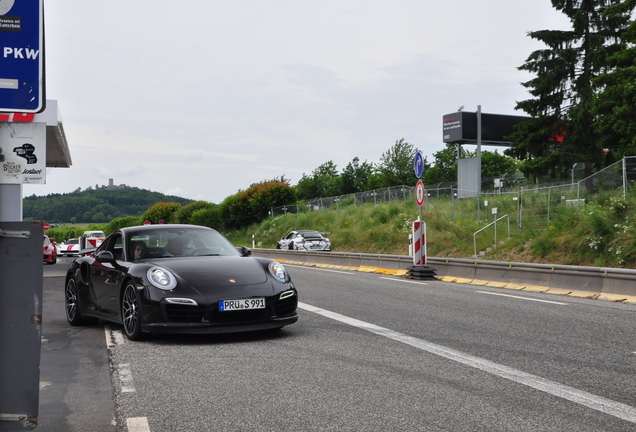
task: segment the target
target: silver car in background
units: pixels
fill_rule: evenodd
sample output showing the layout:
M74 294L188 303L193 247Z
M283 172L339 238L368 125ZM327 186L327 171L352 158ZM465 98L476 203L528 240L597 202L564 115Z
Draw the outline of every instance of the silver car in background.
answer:
M295 230L297 231L292 231L278 241L276 247L277 249L290 250L319 251L331 251L331 244L329 239L325 237L320 233L314 230Z

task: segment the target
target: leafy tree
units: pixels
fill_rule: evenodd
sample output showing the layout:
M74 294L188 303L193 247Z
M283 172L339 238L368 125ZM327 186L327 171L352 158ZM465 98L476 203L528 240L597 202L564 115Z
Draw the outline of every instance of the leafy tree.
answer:
M223 229L223 225L221 220L219 206L214 206L212 207L202 208L193 212L189 220L191 224L205 226L221 231Z
M595 118L592 109L595 93L599 92L593 85L593 78L609 71L606 59L620 51L623 46L621 35L630 21L630 16L634 6L634 0L552 0L553 7L567 16L571 20L572 29L568 31L546 30L530 32L530 37L544 43L548 47L533 52L519 69L533 73L537 76L524 84L533 98L516 103L516 108L524 111L535 119L517 126L511 138L512 146L506 153L523 161L519 169L527 175L540 176L548 174L561 178L565 177L574 163L583 162L585 167L585 176L589 177L593 173L594 164L603 161L604 155L598 133L594 127Z
M237 229L249 225L251 220L253 219L251 215L247 196L243 191L236 194L226 197L224 201L219 204L219 211L224 228L231 229Z
M308 176L304 172L296 187L298 194L298 199L312 199L318 197L318 190L314 181L312 177Z
M426 170L423 175L422 180L425 184L432 184L444 182L453 182L457 181L457 151L454 144L448 143L446 148L433 154L434 160L431 167ZM491 177L500 176L507 173L516 173L519 162L513 158L498 153L498 151L493 152L485 150L481 152L482 177ZM472 157L476 157L476 152L468 151L467 156Z
M175 223L177 220L176 215L181 206L179 203L159 202L147 210L141 217L143 221L149 221L154 224L158 224L161 219L166 223Z
M432 166L425 170L421 180L426 184L432 184L446 182L457 182L457 154L456 145L451 143L447 143L446 148L435 153L433 155L435 159L432 164Z
M498 151L493 152L485 150L481 152L482 162L482 177L494 177L501 176L507 173L514 173L518 170L519 162L513 158L498 153Z
M396 143L380 157L380 163L376 166L377 174L378 187L382 188L403 185L414 185L417 181L413 167L413 163L415 155L418 151L413 145L408 143L403 138L396 141ZM424 161L426 167L426 158Z
M615 68L610 72L601 75L592 81L602 89L594 103L593 112L598 116L595 125L602 147L609 149L617 158L636 155L636 85L636 64L634 60L636 56L636 22L632 22L623 36L626 45L618 52L608 59L608 64Z
M191 217L193 213L199 210L204 209L213 208L217 206L205 201L195 201L184 206L179 209L177 213L176 218L178 223L187 224L191 224Z
M343 194L348 194L366 191L370 179L375 169L373 164L366 161L366 159L362 164L357 156L344 168L340 177L342 181L341 192Z
M258 222L268 217L271 208L297 202L297 193L295 189L288 184L283 182L267 182L261 184L255 185L247 191L250 192L250 207L252 213Z
M247 190L228 197L219 205L219 210L221 219L225 228L232 229L239 229L261 221L267 217L271 208L295 202L297 198L296 190L288 184L283 182L266 182L253 185Z
M336 165L331 160L324 163L312 171L312 175L308 176L304 174L296 187L298 191L298 199L309 199L340 195L341 193L341 184L333 180L339 176Z
M109 222L104 228L104 233L107 235L121 228L132 226L137 226L142 224L143 220L138 216L129 216L125 217L116 218Z

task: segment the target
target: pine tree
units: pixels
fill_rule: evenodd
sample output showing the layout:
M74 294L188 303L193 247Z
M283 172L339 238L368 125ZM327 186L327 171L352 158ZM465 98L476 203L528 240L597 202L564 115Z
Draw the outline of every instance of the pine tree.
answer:
M619 52L624 46L622 35L630 22L635 0L552 0L553 7L567 16L573 28L569 31L545 30L530 32L530 37L544 43L548 47L533 52L519 69L533 73L537 76L524 84L533 98L516 103L516 109L524 111L535 119L518 125L511 137L512 147L505 153L523 161L519 169L527 175L538 176L549 175L556 178L566 178L574 163L584 162L585 177L590 177L595 166L604 163L603 146L593 125L596 119L592 109L595 97L600 90L593 85L594 78L611 71L606 58Z
M636 155L636 22L632 22L623 36L628 45L622 50L608 59L609 65L616 67L611 72L600 76L593 82L602 89L595 102L594 111L598 118L595 126L604 147L609 149L611 153L619 157Z

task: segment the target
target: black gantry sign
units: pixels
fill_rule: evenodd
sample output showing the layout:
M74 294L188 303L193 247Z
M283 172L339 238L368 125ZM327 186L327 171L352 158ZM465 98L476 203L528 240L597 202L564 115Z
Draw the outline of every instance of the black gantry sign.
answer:
M481 136L482 144L507 146L509 143L505 138L514 132L514 126L520 123L527 121L532 120L532 117L481 113ZM477 112L461 112L443 115L443 142L448 143L469 144L473 144L477 142Z

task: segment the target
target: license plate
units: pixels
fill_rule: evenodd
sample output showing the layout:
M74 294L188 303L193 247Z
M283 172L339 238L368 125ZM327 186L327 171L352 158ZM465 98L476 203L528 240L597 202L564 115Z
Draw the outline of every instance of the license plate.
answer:
M256 309L261 309L265 308L265 298L252 298L250 299L224 300L219 302L219 311L243 310Z

